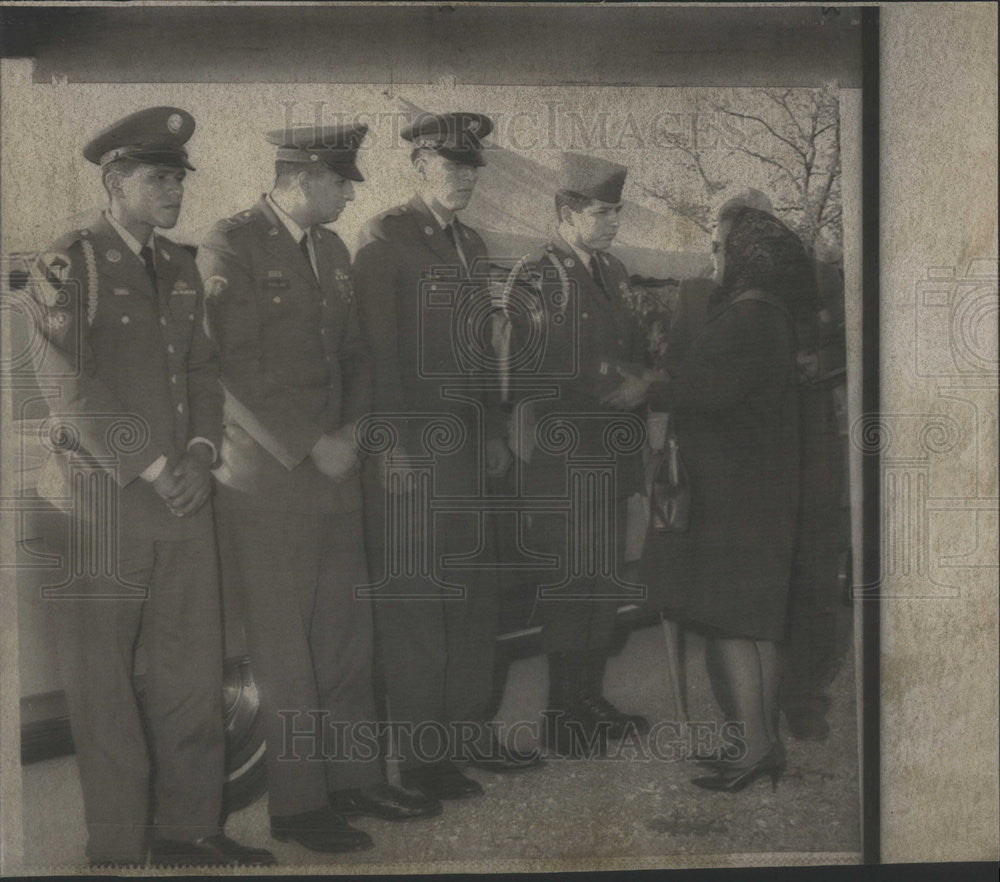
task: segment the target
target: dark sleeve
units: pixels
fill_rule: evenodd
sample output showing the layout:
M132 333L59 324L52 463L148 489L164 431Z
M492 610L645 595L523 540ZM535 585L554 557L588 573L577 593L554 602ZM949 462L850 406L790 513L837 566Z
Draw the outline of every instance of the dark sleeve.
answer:
M725 410L760 390L781 382L789 370L790 342L786 319L773 307L759 302L749 301L734 305L709 324L692 345L676 373L669 381L650 384L647 400L653 411L684 410L706 412Z
M218 349L222 384L231 397L231 405L241 426L263 447L290 470L307 458L323 430L297 406L295 394L264 369L260 344L261 324L258 311L258 294L249 258L237 252L222 231L214 230L198 251L198 265L205 283L209 335Z
M352 279L357 301L360 334L371 361L372 407L377 412L397 412L403 409L404 399L399 360L396 296L396 264L391 250L383 240L370 238L357 251L352 268Z
M354 422L370 411L372 406L372 363L360 331L357 297L352 297L348 307L347 317L341 331L339 350L343 391L342 420L344 424Z
M42 345L32 347L33 366L39 386L45 395L50 412L70 424L69 431L81 448L93 456L117 464L112 472L120 486L125 486L137 478L164 453L152 442L133 453L110 448L107 433L109 416L126 415L129 411L98 377L96 363L91 346L88 305L96 302L99 292L89 287L98 280L89 278L81 245L74 245L65 252L47 251L46 258L65 259L69 265L58 267L58 272L40 259L32 267L29 290L38 307L35 317L35 329Z
M190 417L189 438L200 437L211 441L217 451L221 448L222 431L223 395L219 372L219 362L217 350L208 333L205 311L204 292L199 277L195 285L198 295L197 307L187 367L187 386Z

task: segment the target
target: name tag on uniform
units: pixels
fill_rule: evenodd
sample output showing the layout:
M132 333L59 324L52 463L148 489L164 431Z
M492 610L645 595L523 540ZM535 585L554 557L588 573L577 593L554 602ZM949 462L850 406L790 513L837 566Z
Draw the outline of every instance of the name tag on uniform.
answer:
M290 287L290 282L287 278L275 277L275 278L269 277L263 281L263 287L267 289L286 289Z
M132 293L128 288L122 287L114 287L113 290L113 296L128 296Z
M195 289L186 282L182 280L178 280L175 284L170 296L194 295L197 293Z

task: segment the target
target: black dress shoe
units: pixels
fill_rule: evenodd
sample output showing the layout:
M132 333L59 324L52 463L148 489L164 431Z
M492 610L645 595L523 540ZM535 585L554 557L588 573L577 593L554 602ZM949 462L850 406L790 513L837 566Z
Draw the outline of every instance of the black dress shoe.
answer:
M400 771L400 779L403 786L420 792L430 798L441 800L463 799L481 795L484 791L477 782L467 777L451 762L446 760L438 763L423 765Z
M594 716L578 706L574 705L566 708L545 711L543 715L544 719L541 735L541 741L546 750L561 757L572 759L590 759L606 755L608 743L608 725L598 726L598 721Z
M388 821L405 821L436 816L441 813L442 807L439 801L422 793L411 793L384 782L364 788L335 791L329 794L330 805L333 811L346 818L369 816Z
M269 851L242 845L229 838L223 832L215 835L191 841L156 839L151 843L151 863L157 867L202 866L268 866L276 864L275 856Z
M285 816L272 816L270 824L272 836L280 841L293 841L311 851L327 853L339 853L373 848L374 844L368 834L349 825L346 820L331 809L326 808Z
M630 730L640 736L648 734L650 726L647 719L640 715L627 714L622 712L603 696L597 695L589 695L579 698L579 708L607 727L607 734L610 739L617 740L623 738Z
M501 774L517 773L540 768L545 764L538 751L520 751L508 748L495 739L489 747L481 749L476 747L470 748L465 758L469 765L484 771Z

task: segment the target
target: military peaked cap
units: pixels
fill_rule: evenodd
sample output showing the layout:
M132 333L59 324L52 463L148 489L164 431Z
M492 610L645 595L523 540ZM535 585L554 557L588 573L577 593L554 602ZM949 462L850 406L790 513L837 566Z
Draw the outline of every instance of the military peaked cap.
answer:
M83 155L89 162L102 166L121 157L149 164L181 167L194 170L184 146L194 132L195 121L192 115L183 109L167 106L159 106L138 111L116 122L101 132L85 145Z
M441 114L422 114L400 132L401 137L419 147L426 147L455 162L476 167L484 166L486 162L482 154L482 139L488 136L493 129L493 121L484 114L468 112L453 112Z
M276 159L281 161L302 162L320 162L343 177L355 181L365 181L356 164L357 154L369 126L362 124L320 126L310 125L299 125L271 131L265 135L268 142L278 147Z

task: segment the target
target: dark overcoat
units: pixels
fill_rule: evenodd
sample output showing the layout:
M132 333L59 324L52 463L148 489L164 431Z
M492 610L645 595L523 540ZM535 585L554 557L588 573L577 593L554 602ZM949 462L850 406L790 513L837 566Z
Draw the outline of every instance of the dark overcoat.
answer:
M648 400L653 410L672 412L692 488L691 528L685 536L650 532L642 564L642 579L648 586L652 602L683 618L734 635L766 640L783 640L789 583L797 528L800 478L799 421L794 332L786 312L775 302L759 300L759 291L713 305L705 326L670 381L651 385Z

